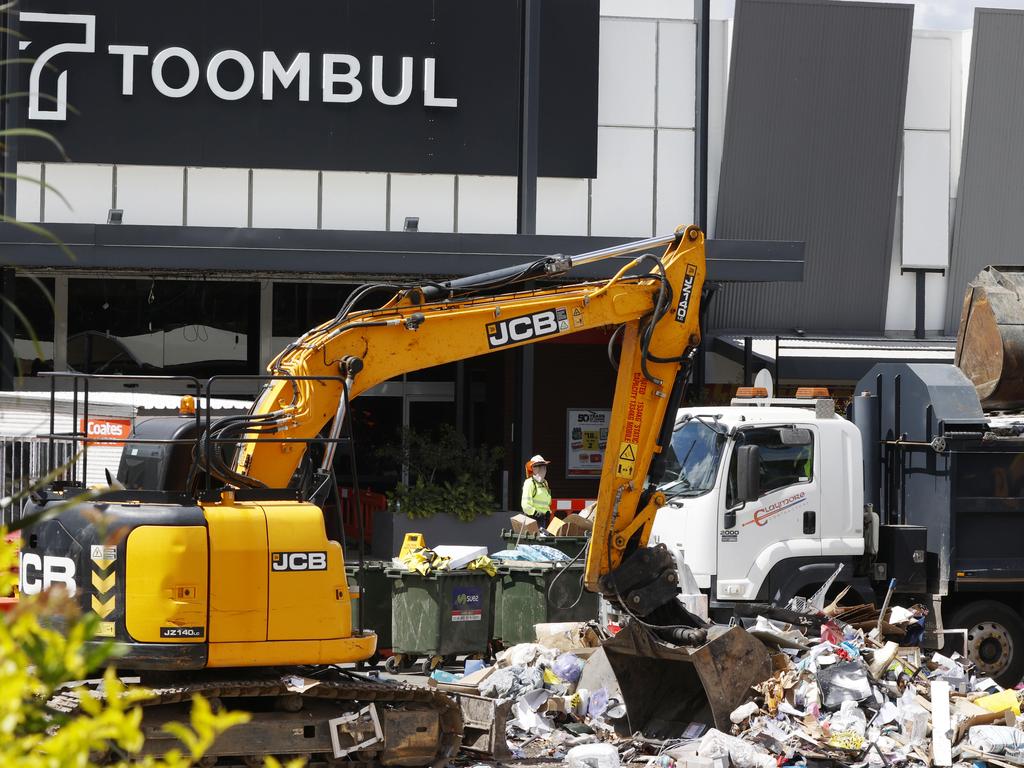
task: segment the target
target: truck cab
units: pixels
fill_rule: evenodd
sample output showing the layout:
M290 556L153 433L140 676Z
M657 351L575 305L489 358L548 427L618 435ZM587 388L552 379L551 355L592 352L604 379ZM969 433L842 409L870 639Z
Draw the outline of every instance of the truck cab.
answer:
M825 397L769 398L754 390L741 392L730 407L681 408L677 417L668 460L669 469L662 487L668 503L658 511L651 538L682 554L702 591L708 592L713 610L740 601L787 602L792 596L812 594L841 564L849 565L849 577L853 577L855 560L864 554L863 488L860 437L855 425L834 413L833 402Z

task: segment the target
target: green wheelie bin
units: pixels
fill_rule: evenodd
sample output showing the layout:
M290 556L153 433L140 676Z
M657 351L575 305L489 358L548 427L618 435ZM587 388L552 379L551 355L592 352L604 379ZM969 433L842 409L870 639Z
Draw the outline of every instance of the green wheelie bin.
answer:
M585 565L581 562L571 564L563 563L505 561L497 566L498 574L495 584L495 606L494 639L506 647L520 643L535 641L534 624L568 622L597 620L599 612L599 596L584 589L581 582Z
M461 655L484 657L488 655L493 624L492 577L480 570L435 571L425 575L389 567L385 572L392 583L391 606L392 644L393 655L385 662L385 669L393 673L410 668L417 659L425 658L420 668L427 673L436 668L446 659Z
M378 638L376 654L368 661L375 664L383 657L390 655L392 646L391 609L391 580L385 575L385 570L391 564L380 560L364 561L362 570L357 562L346 562L346 571L350 592L354 599L352 603L352 620L354 629L368 629L374 631ZM360 627L360 614L363 620Z

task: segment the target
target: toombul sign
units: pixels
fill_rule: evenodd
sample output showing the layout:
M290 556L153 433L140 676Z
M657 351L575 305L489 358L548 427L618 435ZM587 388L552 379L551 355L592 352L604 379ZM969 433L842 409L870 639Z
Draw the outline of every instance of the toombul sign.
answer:
M285 4L264 0L225 0L158 4L133 0L26 0L18 5L17 56L31 60L22 74L29 97L24 123L45 128L59 139L73 161L493 174L515 174L517 165L522 43L518 0L295 0ZM540 174L591 177L596 173L598 0L547 0L542 7ZM23 142L19 159L57 160L46 143Z

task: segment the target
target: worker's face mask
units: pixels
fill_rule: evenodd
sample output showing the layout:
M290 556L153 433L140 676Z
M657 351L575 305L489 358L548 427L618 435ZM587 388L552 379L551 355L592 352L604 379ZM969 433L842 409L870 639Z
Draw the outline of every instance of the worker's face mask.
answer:
M547 470L547 465L538 465L533 467L533 474L536 479L542 480L545 478Z

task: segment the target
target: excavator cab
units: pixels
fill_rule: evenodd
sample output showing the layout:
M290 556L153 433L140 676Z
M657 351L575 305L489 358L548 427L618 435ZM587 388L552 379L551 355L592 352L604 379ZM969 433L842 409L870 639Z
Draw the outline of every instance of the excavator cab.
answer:
M969 285L965 295L956 344L955 363L974 385L985 410L1007 410L1024 406L1024 266L990 266L983 269Z

